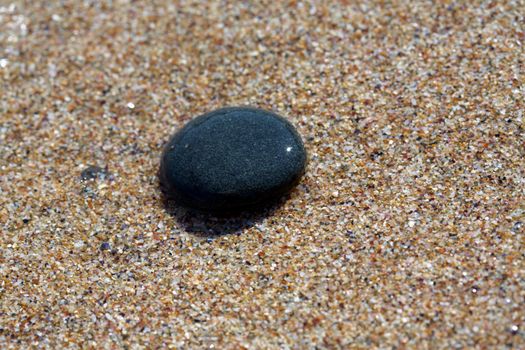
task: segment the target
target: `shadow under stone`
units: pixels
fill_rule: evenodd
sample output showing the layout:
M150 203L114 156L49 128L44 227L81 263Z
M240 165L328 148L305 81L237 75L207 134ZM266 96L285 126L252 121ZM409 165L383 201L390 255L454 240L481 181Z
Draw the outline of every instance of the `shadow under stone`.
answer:
M289 198L288 194L278 199L266 204L240 211L224 213L220 212L205 212L182 206L176 200L168 198L163 194L164 205L167 212L174 217L179 225L187 232L199 237L206 238L215 238L219 236L231 234L241 234L243 230L251 227L263 221L270 216Z

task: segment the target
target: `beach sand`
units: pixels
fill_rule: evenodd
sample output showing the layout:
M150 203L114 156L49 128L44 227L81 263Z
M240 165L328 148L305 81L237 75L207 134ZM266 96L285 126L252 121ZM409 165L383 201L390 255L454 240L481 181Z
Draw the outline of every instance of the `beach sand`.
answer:
M0 348L183 349L484 349L525 348L525 86L525 1L272 1L239 3L226 1L0 1ZM290 196L272 208L227 219L195 215L163 203L157 177L161 149L173 132L199 114L221 107L247 105L272 110L289 118L303 137L310 158L306 175ZM83 173L90 166L99 166L99 172Z

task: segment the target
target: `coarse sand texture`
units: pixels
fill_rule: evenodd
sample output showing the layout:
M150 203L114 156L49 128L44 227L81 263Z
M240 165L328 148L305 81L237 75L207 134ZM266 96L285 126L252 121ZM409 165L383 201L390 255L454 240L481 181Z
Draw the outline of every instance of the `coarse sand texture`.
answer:
M0 0L0 349L525 349L525 0L465 1L369 1L345 0L320 1ZM225 106L251 106L283 115L298 130L308 155L307 169L296 187L279 203L263 210L226 217L190 213L184 207L165 205L158 178L162 150L171 135L196 117Z

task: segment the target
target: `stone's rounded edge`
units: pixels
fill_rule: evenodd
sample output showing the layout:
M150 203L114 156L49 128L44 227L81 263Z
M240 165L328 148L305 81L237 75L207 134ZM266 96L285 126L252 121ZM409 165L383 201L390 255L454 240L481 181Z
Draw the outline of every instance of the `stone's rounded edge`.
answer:
M158 175L161 191L166 199L175 201L179 205L183 206L188 209L199 212L209 212L219 214L228 214L270 206L280 200L299 184L306 171L309 159L307 150L301 136L291 122L282 116L272 111L254 107L246 106L227 106L199 115L181 127L171 136L166 144L163 148ZM270 115L283 124L293 137L300 148L301 160L302 166L294 177L284 186L268 192L251 201L235 205L207 203L203 201L198 197L192 196L188 193L184 193L171 184L167 176L166 167L167 157L170 149L177 140L182 137L188 132L206 121L210 118L234 112L241 112L248 111L256 113L262 113Z
M159 183L161 191L165 199L169 201L174 201L178 202L184 206L191 206L191 201L187 200L185 195L179 191L176 187L172 185L168 177L167 163L170 149L177 140L178 138L182 137L188 124L192 122L193 120L188 123L179 129L171 136L166 144L163 148L161 155L160 165L159 169L158 174Z

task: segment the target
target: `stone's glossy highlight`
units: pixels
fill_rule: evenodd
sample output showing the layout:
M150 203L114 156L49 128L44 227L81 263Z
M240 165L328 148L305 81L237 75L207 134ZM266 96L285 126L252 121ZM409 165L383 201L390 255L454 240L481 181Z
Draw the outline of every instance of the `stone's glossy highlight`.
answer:
M165 148L162 156L159 176L162 190L168 198L173 198L183 204L198 209L214 211L229 211L240 210L261 204L281 196L297 184L304 172L307 158L302 140L291 124L283 118L274 113L259 109L243 107L231 107L217 110L197 117L172 136Z

